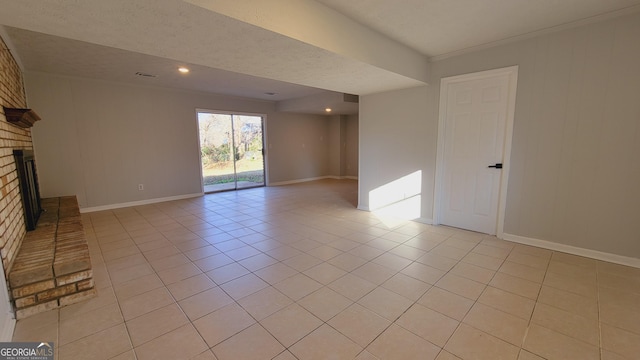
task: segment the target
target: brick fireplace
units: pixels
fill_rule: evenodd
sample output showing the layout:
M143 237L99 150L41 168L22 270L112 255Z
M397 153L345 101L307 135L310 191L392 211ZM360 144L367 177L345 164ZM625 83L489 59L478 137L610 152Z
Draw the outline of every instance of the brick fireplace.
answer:
M0 78L0 104L2 108L0 115L0 238L0 253L3 267L6 275L15 258L26 232L18 180L13 152L14 149L33 150L31 130L18 127L8 122L4 113L4 107L11 108L23 108L27 107L21 71L4 42L0 39Z
M23 203L18 168L26 164L17 164L14 151L23 155L32 153L33 147L30 127L38 116L28 110L21 70L4 41L0 36L0 227L0 256L11 299L18 319L43 311L87 299L95 295L88 249L77 203L75 196L41 200L44 213L35 208L31 214L40 215L40 220L31 218L26 221L25 209L34 206L34 199L39 201L39 194ZM31 158L24 169L35 177L35 159Z

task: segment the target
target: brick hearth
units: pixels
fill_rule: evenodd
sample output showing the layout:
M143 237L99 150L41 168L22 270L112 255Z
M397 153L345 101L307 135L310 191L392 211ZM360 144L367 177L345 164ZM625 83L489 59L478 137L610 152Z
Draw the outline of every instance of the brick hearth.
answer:
M11 294L15 302L17 319L21 319L37 313L78 302L95 296L95 291L88 246L86 240L76 197L66 197L42 199L43 212L35 230L27 232L9 275Z

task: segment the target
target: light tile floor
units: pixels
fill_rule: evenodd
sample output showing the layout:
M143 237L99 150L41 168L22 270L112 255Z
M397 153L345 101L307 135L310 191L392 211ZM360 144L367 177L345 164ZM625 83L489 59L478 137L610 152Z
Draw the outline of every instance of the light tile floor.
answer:
M640 352L640 270L595 260L508 242L473 232L377 217L372 213L356 210L357 183L353 181L330 180L280 187L251 189L239 192L222 193L191 199L82 215L89 240L98 298L18 321L14 341L56 341L58 359L400 359L516 359L525 360L548 359L638 359Z

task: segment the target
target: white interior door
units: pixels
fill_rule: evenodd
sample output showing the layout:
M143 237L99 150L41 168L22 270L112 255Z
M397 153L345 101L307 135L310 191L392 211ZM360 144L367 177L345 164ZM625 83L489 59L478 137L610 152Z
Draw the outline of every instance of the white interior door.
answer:
M510 143L510 131L515 101L515 89L512 72L489 72L473 74L443 80L441 92L441 123L444 127L442 154L441 193L439 219L441 224L495 235L498 231L501 196L503 179L506 186L506 174L508 170L506 145Z

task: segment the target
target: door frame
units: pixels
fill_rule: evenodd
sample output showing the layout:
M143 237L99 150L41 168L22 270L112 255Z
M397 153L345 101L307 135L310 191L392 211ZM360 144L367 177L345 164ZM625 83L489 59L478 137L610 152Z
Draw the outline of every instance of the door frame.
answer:
M215 110L200 108L196 108L195 114L196 134L196 139L199 169L202 193L204 194L204 180L201 155L201 147L199 129L199 124L198 113L208 113L230 115L237 115L261 117L262 121L263 161L264 187L269 186L268 148L267 135L267 115L263 113L255 113L239 111L227 111Z
M449 86L458 83L507 75L509 78L508 100L504 141L503 164L499 187L496 232L497 238L503 238L504 232L504 220L510 164L510 159L512 144L514 118L517 87L518 65L508 67L460 75L442 78L440 85L439 116L435 176L433 219L433 224L437 225L441 223L442 200L443 196L442 192L444 179L445 153L445 138L447 122L447 107Z

